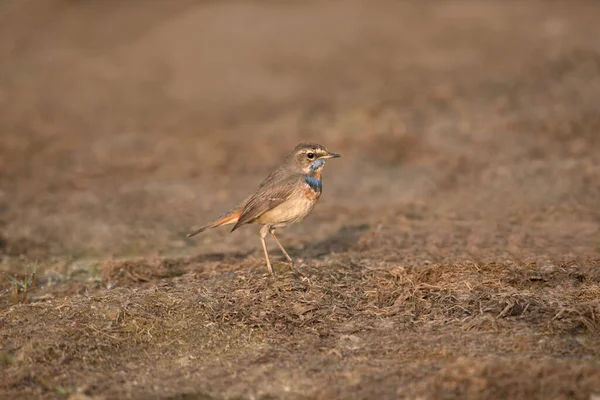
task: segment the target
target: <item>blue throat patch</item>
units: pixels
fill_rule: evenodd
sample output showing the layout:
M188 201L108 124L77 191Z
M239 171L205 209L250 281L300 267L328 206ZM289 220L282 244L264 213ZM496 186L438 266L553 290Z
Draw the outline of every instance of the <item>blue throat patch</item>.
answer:
M306 176L305 178L305 182L316 192L321 192L322 190L322 182L318 178L311 176Z

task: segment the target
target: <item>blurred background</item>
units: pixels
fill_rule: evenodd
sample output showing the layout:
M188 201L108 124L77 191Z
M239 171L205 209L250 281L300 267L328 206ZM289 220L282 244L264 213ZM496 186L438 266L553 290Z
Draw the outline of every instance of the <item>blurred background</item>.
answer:
M559 258L597 255L600 250L600 5L593 2L418 2L316 1L279 3L271 1L85 1L81 0L11 1L0 4L0 252L6 257L37 259L161 253L180 254L260 250L255 229L247 228L230 235L227 229L211 231L189 241L183 234L244 199L299 141L315 141L344 156L325 166L323 197L312 215L303 223L282 233L285 243L311 251L310 241L320 241L324 252L351 250L369 252L372 261L449 260L463 258Z

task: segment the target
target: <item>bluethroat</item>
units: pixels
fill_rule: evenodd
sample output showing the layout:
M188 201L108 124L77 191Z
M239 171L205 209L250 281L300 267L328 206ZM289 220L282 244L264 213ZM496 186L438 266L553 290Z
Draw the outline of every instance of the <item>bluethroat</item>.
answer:
M285 256L293 270L300 273L295 266L294 262L275 235L275 229L286 227L301 221L311 212L322 193L322 171L326 160L339 157L341 155L329 151L322 145L311 143L301 143L286 157L282 165L275 170L261 183L253 194L248 197L238 206L232 209L213 221L188 234L188 238L209 229L220 226L234 224L232 232L243 225L251 223L259 223L264 225L259 232L269 274L273 274L265 240L267 233L271 235Z

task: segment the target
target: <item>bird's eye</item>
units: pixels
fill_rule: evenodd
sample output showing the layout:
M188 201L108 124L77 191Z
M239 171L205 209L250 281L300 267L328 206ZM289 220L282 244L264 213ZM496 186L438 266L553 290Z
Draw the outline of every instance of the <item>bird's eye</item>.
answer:
M315 156L315 154L311 152L309 152L308 154L307 152L307 156L309 159L313 159Z

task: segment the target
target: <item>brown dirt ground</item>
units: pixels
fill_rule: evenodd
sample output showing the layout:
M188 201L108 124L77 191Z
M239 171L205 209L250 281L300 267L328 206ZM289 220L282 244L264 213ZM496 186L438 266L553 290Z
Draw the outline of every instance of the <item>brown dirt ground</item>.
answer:
M432 2L110 1L40 0L2 2L0 9L0 345L0 398L211 399L230 398L597 399L600 394L600 8L599 2ZM312 139L344 155L325 167L324 195L310 218L279 235L311 280L302 280L278 262L276 280L267 276L255 225L237 231L213 230L191 240L184 233L244 198L297 142Z

